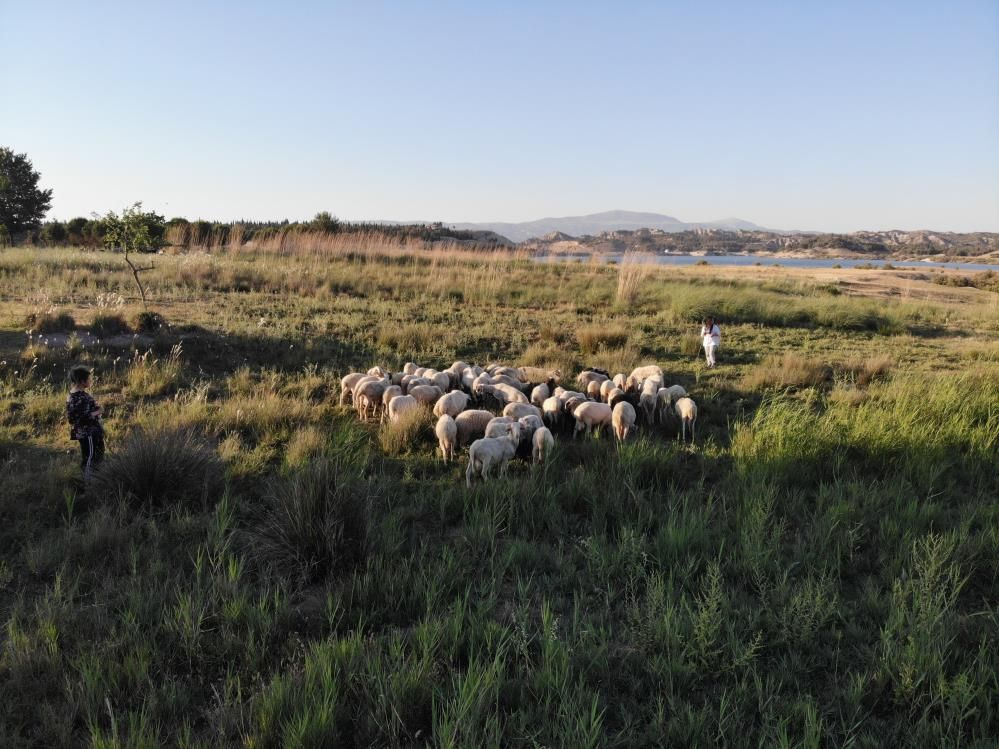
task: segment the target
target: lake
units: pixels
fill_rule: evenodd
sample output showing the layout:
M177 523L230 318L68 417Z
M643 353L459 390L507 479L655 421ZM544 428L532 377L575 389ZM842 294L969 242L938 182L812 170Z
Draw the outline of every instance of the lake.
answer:
M912 260L850 259L824 258L784 258L767 255L722 255L704 256L672 254L668 255L635 255L635 259L641 262L653 262L660 265L688 266L706 262L710 265L729 266L775 266L799 268L830 268L837 266L844 268L853 268L861 266L882 267L888 264L896 268L917 269L948 269L972 271L999 270L999 265L979 263L943 262ZM590 259L590 254L558 254L556 255L537 255L534 259L540 262L584 262ZM597 255L603 262L619 263L624 255L618 254Z

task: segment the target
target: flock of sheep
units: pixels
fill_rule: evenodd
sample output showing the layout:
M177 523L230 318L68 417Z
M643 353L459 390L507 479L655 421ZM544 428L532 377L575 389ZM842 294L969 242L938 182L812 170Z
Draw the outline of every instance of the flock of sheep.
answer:
M654 365L637 367L630 375L609 373L595 368L584 369L576 378L577 391L561 387L562 372L535 367L512 367L495 364L483 368L458 361L442 371L407 362L401 372L391 373L377 365L365 373L349 373L341 379L340 406L354 406L360 419L379 418L395 423L407 412L429 407L437 418L435 432L444 461L454 460L457 449L469 445L469 459L465 482L470 488L475 475L487 479L494 466L502 476L508 464L518 451L529 452L535 464L544 461L554 445L553 433L574 421L573 434L611 428L617 440L622 442L635 430L639 417L646 424L662 423L673 414L680 419L684 441L688 427L693 441L697 407L681 385L666 386L662 370ZM487 407L502 410L499 416Z

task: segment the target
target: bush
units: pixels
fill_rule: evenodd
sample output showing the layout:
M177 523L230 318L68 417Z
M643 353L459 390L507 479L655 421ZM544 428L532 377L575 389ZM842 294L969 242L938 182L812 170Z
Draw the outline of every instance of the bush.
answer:
M93 486L98 495L124 498L134 504L157 506L172 504L192 505L207 502L224 489L222 464L215 450L192 431L185 429L135 429L119 449L110 454L95 475Z
M621 348L628 342L629 332L623 325L617 324L604 325L598 324L592 324L578 329L575 334L580 347L584 353L591 354L596 353L601 347L612 348Z
M65 332L72 331L75 327L75 320L69 313L63 312L56 313L50 312L45 313L31 313L26 319L26 325L36 333L46 333Z
M279 573L297 577L306 583L350 570L366 556L369 527L368 514L375 492L346 461L335 459L320 459L285 478L272 480L264 497L264 505L256 530L252 532L254 549L262 561L274 566Z
M130 332L128 324L122 315L118 314L112 314L100 313L94 317L90 325L90 332L94 335L100 337L104 337L128 333Z
M150 333L158 331L166 325L165 319L159 313L147 311L143 311L137 314L133 322L133 327L136 332L145 333Z

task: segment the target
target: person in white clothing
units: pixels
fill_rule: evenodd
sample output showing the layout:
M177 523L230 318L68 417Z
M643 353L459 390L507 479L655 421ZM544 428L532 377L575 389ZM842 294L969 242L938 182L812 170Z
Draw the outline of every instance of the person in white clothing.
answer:
M720 343L720 329L713 317L705 318L701 333L708 368L716 366L716 353Z

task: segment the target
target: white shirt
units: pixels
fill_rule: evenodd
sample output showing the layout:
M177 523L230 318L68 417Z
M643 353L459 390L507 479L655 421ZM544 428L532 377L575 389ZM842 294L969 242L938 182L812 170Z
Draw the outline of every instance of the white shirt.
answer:
M720 327L715 323L709 330L706 326L702 326L702 330L701 332L703 339L703 343L705 346L710 345L718 346L720 343Z

